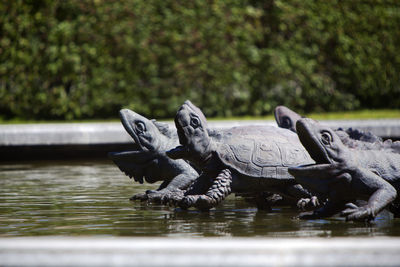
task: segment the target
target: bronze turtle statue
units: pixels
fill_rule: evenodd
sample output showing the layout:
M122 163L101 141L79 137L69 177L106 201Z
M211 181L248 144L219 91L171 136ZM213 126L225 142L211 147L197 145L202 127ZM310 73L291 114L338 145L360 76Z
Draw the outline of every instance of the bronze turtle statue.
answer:
M349 220L371 220L386 207L391 208L397 217L400 210L392 208L398 206L397 192L400 188L400 154L385 150L364 150L347 148L335 131L310 119L300 119L296 124L298 135L302 143L316 163L312 164L289 168L289 172L296 177L296 180L312 191L326 196L327 201L322 207L306 218L318 218L329 217L339 212ZM366 200L367 202L359 206L352 204L358 200Z
M211 138L208 133L207 121L201 110L187 100L180 108L175 117L175 123L181 145L167 152L168 156L174 159L187 159L202 172L189 189L174 197L176 204L183 208L195 207L201 210L207 210L215 206L232 192L239 193L249 193L276 192L295 201L301 198L310 197L309 192L296 182L293 176L288 173L288 167L314 163L299 141L297 135L290 131L272 126L252 126L234 127L223 131L222 137L218 140Z
M143 193L136 194L129 199L133 200L137 199L142 200L147 200L159 202L167 195L177 190L186 189L198 176L197 171L184 160L173 160L168 157L165 152L178 144L178 138L175 130L168 127L168 124L150 120L143 116L128 109L122 109L119 113L122 124L134 141L135 149L130 151L114 152L110 152L108 156L111 158L121 171L131 178L140 183L145 181L149 183L162 182L157 190L148 190Z
M388 152L400 153L400 141L393 142L392 140L388 139L384 141L379 137L370 132L366 132L352 128L343 129L339 128L334 130L335 134L339 137L341 141L346 147L359 150L384 150ZM288 129L296 133L297 133L296 126L297 121L298 121L304 117L285 106L277 106L274 110L275 119L279 127ZM315 195L312 199L305 198L300 200L298 203L298 207L304 210L314 209L319 206L319 200L324 201L320 196L318 199Z

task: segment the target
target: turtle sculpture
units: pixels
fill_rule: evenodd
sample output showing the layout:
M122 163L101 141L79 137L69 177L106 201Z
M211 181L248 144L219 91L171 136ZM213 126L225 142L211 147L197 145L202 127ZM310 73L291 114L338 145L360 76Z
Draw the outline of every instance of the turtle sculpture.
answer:
M375 135L370 132L364 132L357 129L349 128L345 130L339 128L335 130L335 132L346 147L362 150L384 150L395 153L400 153L400 142L398 141L393 142L392 140L388 139L384 141L379 137ZM288 108L284 106L277 106L274 110L275 119L279 127L285 128L290 130L296 133L296 122L302 118L302 116ZM319 206L319 202L324 200L319 197L313 196L312 200L307 198L299 200L297 205L300 209L305 210L313 210Z
M162 182L157 190L148 190L144 193L136 194L129 199L133 200L138 199L142 200L161 201L163 197L176 190L187 188L198 176L197 171L184 160L173 160L168 157L165 152L178 144L178 139L176 131L169 129L168 124L150 120L128 109L123 109L119 112L121 121L125 129L135 142L135 150L131 151L115 152L109 152L109 156L119 168L122 171L131 178L140 183L145 181L149 183Z
M329 217L339 212L349 220L371 220L383 209L395 201L400 187L400 154L385 150L362 150L349 148L345 146L336 132L310 119L300 119L296 124L296 129L300 140L316 163L308 165L289 168L289 172L294 175L297 181L314 192L325 195L328 200L323 206L307 218L316 218ZM353 203L357 200L368 200L364 205L357 206Z
M175 117L175 123L181 145L167 152L168 156L174 159L187 159L201 171L199 178L185 191L175 196L174 203L182 208L195 207L201 210L208 210L221 202L231 191L237 193L249 193L276 192L296 201L301 198L310 197L308 191L301 187L288 172L288 167L297 165L314 163L302 146L295 134L288 130L270 126L251 126L235 127L225 130L220 140L213 139L208 135L206 119L201 110L187 100L180 108Z

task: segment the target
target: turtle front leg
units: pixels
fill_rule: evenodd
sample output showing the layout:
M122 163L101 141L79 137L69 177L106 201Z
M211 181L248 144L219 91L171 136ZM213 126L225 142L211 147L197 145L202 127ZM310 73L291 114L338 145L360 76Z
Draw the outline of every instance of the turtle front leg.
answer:
M229 169L223 169L219 174L214 180L209 190L203 195L186 195L178 205L182 208L186 209L190 207L194 207L202 211L207 211L211 208L216 206L220 203L231 193L232 175Z
M134 195L130 198L129 199L133 201L135 200L146 201L152 201L154 196L159 193L161 189L163 189L168 185L169 181L164 181L159 187L157 190L147 190L143 193L139 193Z
M198 176L197 172L193 171L187 171L184 173L180 174L175 177L170 181L166 181L160 185L160 187L156 191L152 190L145 191L148 195L148 200L153 202L160 203L164 203L164 204L168 203L170 199L181 199L187 188L195 181Z
M171 206L175 206L173 207L179 206L184 209L186 209L185 206L179 204L183 199L185 196L194 195L198 195L206 193L212 182L209 177L209 176L205 174L201 174L198 178L193 181L186 190L178 189L166 194L162 197L161 202L164 204L168 204Z
M311 193L300 185L301 184L292 184L294 185L289 185L282 189L282 194L284 194L289 201L290 199L293 204L293 206L297 206L300 209L304 211L307 210L314 210L320 207L319 198L316 196L311 195Z
M130 198L129 199L133 201L135 200L146 201L152 201L159 202L161 197L165 191L165 189L168 185L171 182L169 181L164 181L159 187L157 190L146 190L145 192L136 194L134 195Z
M371 195L369 199L367 204L362 206L358 207L354 205L348 205L346 209L342 211L342 215L346 217L347 220L353 220L357 221L370 220L374 219L376 215L397 198L397 190L389 183L376 174L366 169L362 168L358 168L352 171L354 187L364 191L365 192L371 192Z

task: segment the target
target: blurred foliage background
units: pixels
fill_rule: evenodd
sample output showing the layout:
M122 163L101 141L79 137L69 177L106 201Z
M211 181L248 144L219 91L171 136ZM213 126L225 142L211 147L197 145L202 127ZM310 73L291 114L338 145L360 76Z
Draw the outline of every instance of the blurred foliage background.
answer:
M14 0L0 2L0 113L3 118L48 119L76 119L116 117L119 108L126 107L150 117L162 118L173 117L177 108L186 99L190 99L210 116L269 115L276 105L284 104L300 112L351 110L367 108L400 108L400 2L385 0L342 1L292 0L145 0L72 0L68 1L38 0Z

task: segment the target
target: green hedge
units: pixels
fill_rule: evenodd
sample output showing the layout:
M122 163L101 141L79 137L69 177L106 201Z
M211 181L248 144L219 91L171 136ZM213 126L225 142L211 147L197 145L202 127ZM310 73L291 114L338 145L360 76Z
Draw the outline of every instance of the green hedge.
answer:
M275 105L285 104L301 112L347 110L362 108L400 108L400 41L400 5L395 1L311 1L191 0L126 0L122 1L100 0L75 0L68 1L34 0L28 1L15 0L0 2L0 115L6 118L18 117L28 119L74 119L115 117L120 108L127 107L151 117L173 117L177 108L186 98L203 108L207 116L256 115L270 114Z

